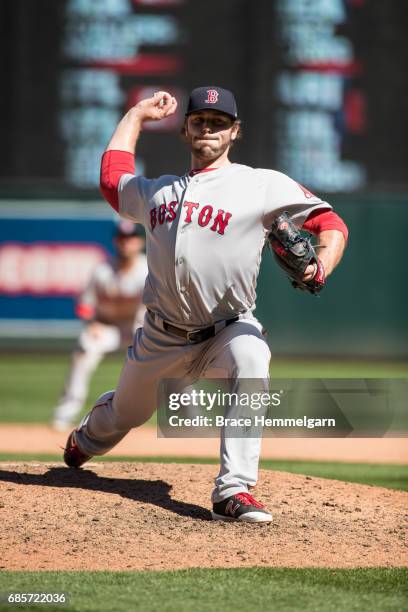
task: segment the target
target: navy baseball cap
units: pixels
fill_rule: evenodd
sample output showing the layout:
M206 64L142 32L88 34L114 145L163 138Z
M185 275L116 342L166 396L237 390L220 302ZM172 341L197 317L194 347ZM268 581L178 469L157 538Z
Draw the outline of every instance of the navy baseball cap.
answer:
M124 220L120 221L116 227L115 234L116 237L133 237L131 236L143 237L145 236L144 231L142 226L138 224L134 224L131 220Z
M235 98L232 92L226 89L216 86L205 86L194 89L190 95L186 115L199 110L216 110L224 113L228 115L233 119L237 119L238 116Z

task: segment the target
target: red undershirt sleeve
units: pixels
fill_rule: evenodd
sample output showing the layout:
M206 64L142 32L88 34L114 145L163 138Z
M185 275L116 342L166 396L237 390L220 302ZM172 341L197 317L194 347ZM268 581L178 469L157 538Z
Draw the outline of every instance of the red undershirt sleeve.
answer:
M312 212L304 223L302 229L316 235L325 230L337 230L343 233L346 242L348 238L348 229L344 221L332 210L324 211L317 209Z
M118 188L120 179L123 174L135 174L135 159L133 154L129 152L116 150L109 150L104 153L101 161L100 184L100 190L103 196L115 211L119 212L119 201Z

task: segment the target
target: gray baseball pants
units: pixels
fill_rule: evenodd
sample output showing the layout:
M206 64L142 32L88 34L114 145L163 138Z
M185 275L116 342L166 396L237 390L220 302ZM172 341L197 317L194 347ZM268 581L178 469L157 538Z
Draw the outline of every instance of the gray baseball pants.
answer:
M270 353L269 348L262 334L262 326L249 312L234 323L218 332L215 337L200 343L192 344L164 330L158 318L153 319L150 314L146 314L143 327L136 331L133 344L128 350L128 357L122 371L116 391L111 391L102 395L80 425L77 437L78 445L83 452L90 455L103 455L114 447L132 428L140 426L150 418L157 406L157 384L162 379L189 379L194 380L205 377L210 371L213 378L227 378L236 379L234 391L238 393L242 390L240 379L259 379L264 390L268 389ZM212 501L217 502L237 493L246 491L256 484L261 446L261 437L230 437L222 427L221 433L220 468L212 495Z

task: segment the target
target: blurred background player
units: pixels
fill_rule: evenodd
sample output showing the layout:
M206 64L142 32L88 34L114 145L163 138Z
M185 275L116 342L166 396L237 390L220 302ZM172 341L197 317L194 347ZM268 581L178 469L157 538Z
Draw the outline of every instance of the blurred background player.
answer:
M86 399L92 374L106 353L115 351L132 343L133 331L142 325L145 309L142 303L142 295L147 274L147 262L143 250L145 243L143 228L129 221L122 221L118 226L113 240L116 253L114 257L101 263L96 267L88 284L78 301L75 312L86 324L79 338L77 347L73 353L69 372L65 382L63 395L55 408L51 426L58 431L66 431L81 411Z

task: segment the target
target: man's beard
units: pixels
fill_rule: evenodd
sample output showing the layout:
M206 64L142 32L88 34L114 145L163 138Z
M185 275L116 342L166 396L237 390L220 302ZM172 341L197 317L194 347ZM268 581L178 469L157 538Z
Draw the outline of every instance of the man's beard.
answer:
M209 144L202 143L196 144L191 142L191 148L194 156L201 160L205 161L209 161L217 159L228 149L229 144L227 142L225 145L214 147L209 146Z

